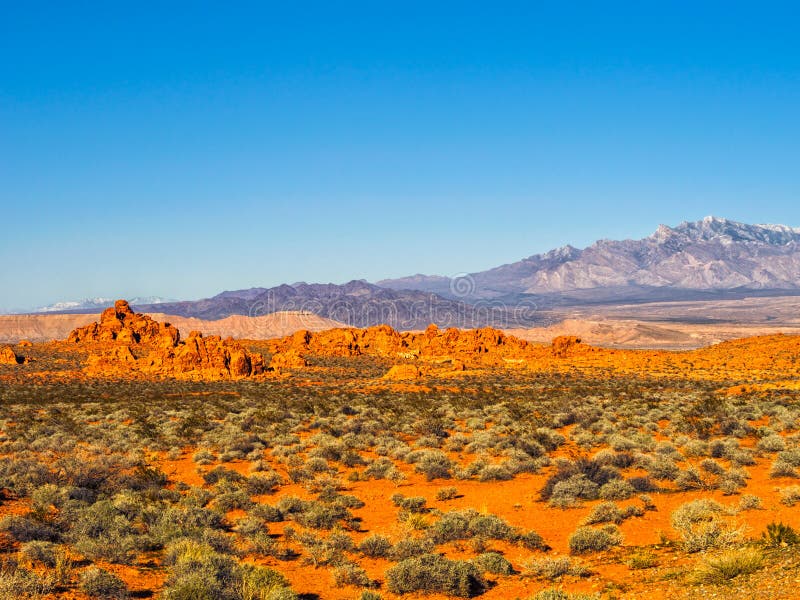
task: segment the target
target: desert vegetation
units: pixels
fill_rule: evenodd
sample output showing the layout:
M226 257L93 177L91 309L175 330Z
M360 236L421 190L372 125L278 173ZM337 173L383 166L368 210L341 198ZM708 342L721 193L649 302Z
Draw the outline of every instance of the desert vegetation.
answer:
M796 503L800 501L800 409L792 390L725 391L742 383L732 371L727 379L609 376L489 367L457 377L431 375L420 381L396 383L381 378L392 362L379 356L307 356L309 366L291 376L259 380L114 379L78 375L87 353L79 347L54 344L23 349L28 362L0 367L2 414L0 422L0 596L20 598L134 598L251 600L305 598L363 599L412 597L561 598L703 597L711 587L721 597L792 597L800 559ZM250 343L249 351L270 353L265 343Z

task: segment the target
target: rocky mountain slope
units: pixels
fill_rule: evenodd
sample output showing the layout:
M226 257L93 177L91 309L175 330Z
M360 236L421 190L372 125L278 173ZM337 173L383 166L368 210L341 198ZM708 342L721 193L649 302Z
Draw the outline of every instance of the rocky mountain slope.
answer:
M639 240L601 240L584 249L567 246L456 280L435 276L416 276L378 282L381 286L391 289L417 289L469 300L496 298L512 299L524 295L566 295L574 301L629 299L667 299L692 297L692 292L719 293L744 290L785 292L800 289L800 229L779 225L749 225L714 217L708 217L700 221L682 223L674 228L662 225L649 237Z
M471 328L484 326L503 327L528 327L538 323L540 315L524 306L508 307L504 305L466 303L456 299L449 299L430 292L414 290L393 290L358 280L341 285L299 283L266 289L258 288L236 291L227 291L208 299L152 305L137 305L137 310L205 319L218 319L234 315L260 316L280 311L297 311L308 312L355 327L365 327L380 324L388 324L400 330L424 329L430 322L445 327Z

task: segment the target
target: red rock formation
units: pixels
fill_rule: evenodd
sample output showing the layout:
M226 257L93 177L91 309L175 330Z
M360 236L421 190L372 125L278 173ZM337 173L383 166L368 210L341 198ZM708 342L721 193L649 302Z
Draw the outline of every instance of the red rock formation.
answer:
M407 364L399 364L391 367L387 373L383 377L384 379L391 380L406 380L422 378L424 375L422 370L418 366Z
M14 351L10 346L2 346L0 349L0 364L18 365L24 362L24 360L17 356Z
M286 368L290 369L301 368L308 366L308 363L304 357L295 349L290 349L285 351L274 354L271 359L269 365L269 370L278 370Z
M230 338L224 340L217 336L204 337L200 332L191 332L185 341L181 342L178 330L167 323L160 323L145 315L133 313L126 301L118 300L113 307L103 312L100 322L74 330L67 340L76 343L112 342L115 346L88 357L86 372L92 375L105 376L123 376L137 373L186 379L215 380L247 377L264 373L264 360L261 354L249 352L237 342ZM136 353L144 356L137 359L131 348L140 348Z
M144 372L156 375L205 380L212 380L247 377L264 373L264 360L260 354L250 353L237 342L231 338L223 340L218 336L204 337L200 332L191 332L185 342L177 344L171 348L157 349L150 353L141 369Z
M20 347L30 347L33 345L31 341L22 339L24 340L20 340L17 345Z
M292 349L300 353L324 356L345 356L372 355L393 358L418 358L422 359L443 358L457 359L463 363L501 364L504 358L528 358L529 345L525 341L506 335L501 331L489 328L473 330L460 330L452 328L442 332L433 324L421 333L399 333L387 325L361 329L345 328L312 333L304 331L271 343L275 353Z
M168 323L159 323L146 315L133 312L126 300L117 300L114 307L107 308L101 315L101 321L73 330L67 341L76 343L95 342L118 342L126 344L150 344L165 347L171 347L176 345L180 339L178 330Z
M574 336L558 336L552 340L551 349L553 356L560 358L564 358L568 356L575 347L581 343L581 338Z

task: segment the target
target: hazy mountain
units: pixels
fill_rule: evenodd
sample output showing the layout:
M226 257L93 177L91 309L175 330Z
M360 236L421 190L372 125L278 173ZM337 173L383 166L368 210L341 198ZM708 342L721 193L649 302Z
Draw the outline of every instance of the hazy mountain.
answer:
M766 291L787 292L800 289L800 229L779 225L749 225L715 217L708 217L698 222L685 222L675 227L661 226L650 236L640 240L601 240L584 249L568 246L454 280L437 276L416 276L378 282L383 287L391 289L414 289L437 292L448 297L470 301L489 298L514 298L522 295L551 296L555 294L588 301L595 299L663 299L705 296L734 291Z
M236 291L226 291L211 298L194 301L166 303L152 306L137 305L137 310L208 319L218 319L233 315L259 316L281 311L304 311L353 326L362 327L385 323L399 329L422 329L432 322L444 327L454 326L470 328L490 325L497 327L527 327L541 322L534 310L525 306L509 308L491 303L472 304L445 298L434 293L414 290L391 290L359 280L340 285L299 283L271 288L254 288Z
M82 313L97 312L114 305L116 298L109 298L99 297L75 301L64 301L41 307L38 307L29 312L36 313ZM136 297L128 299L131 305L153 305L166 303L172 300L153 296L146 297Z

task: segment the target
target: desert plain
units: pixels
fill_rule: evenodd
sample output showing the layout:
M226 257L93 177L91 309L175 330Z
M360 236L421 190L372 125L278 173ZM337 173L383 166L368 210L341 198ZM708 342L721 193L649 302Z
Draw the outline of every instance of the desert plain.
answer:
M390 327L301 329L264 339L234 339L182 328L137 312L121 301L98 317L82 315L63 339L46 342L21 341L2 347L0 461L0 586L21 598L320 599L432 598L793 598L800 575L800 442L798 405L800 337L755 323L750 336L685 350L600 347L567 332L570 321L535 334L563 333L545 341L529 341L495 329L396 331Z

